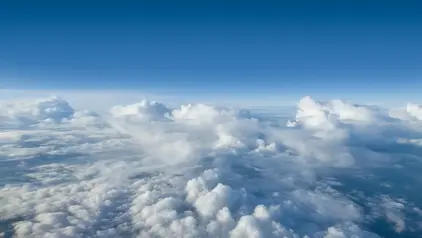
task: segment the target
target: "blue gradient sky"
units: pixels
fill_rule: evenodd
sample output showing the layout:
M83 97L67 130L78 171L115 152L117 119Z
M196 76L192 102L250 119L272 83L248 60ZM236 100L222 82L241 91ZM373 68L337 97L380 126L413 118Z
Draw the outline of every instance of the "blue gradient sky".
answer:
M417 96L422 85L422 4L415 1L340 1L149 1L130 2L118 1L112 3L105 1L18 1L10 3L0 3L0 87L16 89L67 89L84 90L101 89L163 91L176 93L207 94L211 95L230 94L245 97L256 95L325 95L329 97L382 97L410 99Z

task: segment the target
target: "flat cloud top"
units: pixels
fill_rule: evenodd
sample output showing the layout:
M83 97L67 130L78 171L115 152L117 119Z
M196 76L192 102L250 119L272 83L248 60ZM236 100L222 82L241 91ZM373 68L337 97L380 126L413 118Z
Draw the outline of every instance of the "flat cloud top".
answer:
M294 121L239 109L201 104L190 104L174 109L158 102L145 100L138 103L113 107L106 114L75 110L63 99L53 97L31 101L9 101L0 106L0 235L7 237L265 237L376 237L389 236L416 237L422 228L417 221L422 219L421 205L417 195L405 195L422 184L417 170L422 168L422 127L421 106L410 104L402 108L388 110L362 105L356 105L338 100L319 102L308 96L300 100ZM378 224L386 224L382 230Z

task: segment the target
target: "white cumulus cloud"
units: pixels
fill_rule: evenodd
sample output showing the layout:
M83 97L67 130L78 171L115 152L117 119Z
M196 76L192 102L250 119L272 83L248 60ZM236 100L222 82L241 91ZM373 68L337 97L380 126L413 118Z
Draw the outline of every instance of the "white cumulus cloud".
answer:
M408 192L406 187L394 187L405 180L411 190L421 183L415 169L422 168L421 158L422 150L414 141L422 140L422 131L418 121L418 109L407 107L405 111L415 119L409 124L408 118L398 117L385 110L371 106L356 105L341 101L319 102L309 97L300 100L296 115L285 118L233 108L201 104L189 104L174 108L158 102L145 100L138 103L112 107L107 113L76 110L63 99L54 97L40 100L6 102L0 106L0 234L7 237L254 237L382 237L385 233L372 224L381 220L390 226L385 229L395 236L416 235L420 231L416 219L420 217L417 197L404 197Z

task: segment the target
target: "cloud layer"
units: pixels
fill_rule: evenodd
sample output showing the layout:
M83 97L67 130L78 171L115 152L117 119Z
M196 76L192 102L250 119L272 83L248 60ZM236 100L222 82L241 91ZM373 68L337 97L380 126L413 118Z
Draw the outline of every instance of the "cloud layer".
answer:
M280 118L268 113L258 113L233 108L191 103L174 109L154 101L143 101L130 105L115 106L106 113L74 110L65 100L53 97L34 101L13 101L0 105L0 234L6 237L244 237L415 237L421 230L422 213L419 194L411 192L421 185L421 178L417 171L422 168L421 158L422 122L420 105L410 104L403 108L389 110L339 101L319 102L307 96L299 101L296 117Z

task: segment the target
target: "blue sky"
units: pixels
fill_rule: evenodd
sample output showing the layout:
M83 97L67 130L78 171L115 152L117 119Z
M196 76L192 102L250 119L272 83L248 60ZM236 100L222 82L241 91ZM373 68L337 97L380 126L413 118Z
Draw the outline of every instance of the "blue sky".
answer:
M137 3L121 1L15 1L10 3L0 3L0 87L9 89L122 90L144 90L148 91L215 95L228 94L244 97L266 95L289 95L293 97L307 95L324 95L328 97L390 97L410 99L418 94L416 90L422 86L422 5L414 1L141 1Z

